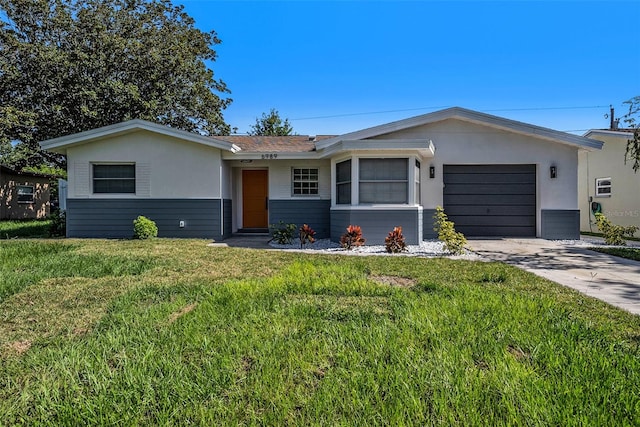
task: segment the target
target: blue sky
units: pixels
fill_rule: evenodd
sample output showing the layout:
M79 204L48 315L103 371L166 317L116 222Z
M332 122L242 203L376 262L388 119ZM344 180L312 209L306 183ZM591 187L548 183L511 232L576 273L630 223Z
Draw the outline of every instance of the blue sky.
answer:
M623 101L640 94L640 28L636 22L640 12L640 1L532 1L447 1L259 1L180 0L201 30L215 30L223 43L216 47L219 59L211 66L216 76L227 83L234 101L225 112L225 120L245 133L258 116L274 107L289 120L298 134L340 134L453 106L459 106L556 129L580 134L590 128L608 127L609 104L614 104L617 116L624 113Z

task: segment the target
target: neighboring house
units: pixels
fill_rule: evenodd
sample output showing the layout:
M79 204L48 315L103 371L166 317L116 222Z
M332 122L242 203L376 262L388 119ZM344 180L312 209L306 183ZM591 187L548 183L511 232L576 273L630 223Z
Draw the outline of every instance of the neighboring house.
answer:
M263 230L280 220L300 226L305 222L317 231L317 237L337 240L349 224L360 225L369 244L381 243L394 226L401 226L409 244L433 237L433 215L437 205L442 205L459 230L469 236L510 236L556 238L578 238L580 221L577 200L578 151L601 149L599 141L460 108L452 108L338 136L328 137L260 137L242 136L206 137L139 120L134 120L42 142L41 148L68 155L67 234L71 237L129 237L132 233L132 220L142 214L156 221L161 236L223 239L238 231Z
M585 137L603 141L604 145L603 150L596 152L581 152L579 156L579 206L581 214L581 222L580 227L582 231L599 231L595 223L594 211L600 211L615 224L627 226L631 225L640 226L640 171L636 174L632 168L632 163L625 164L625 156L627 141L633 137L632 131L624 130L591 130L586 133Z
M42 174L27 172L20 172L0 164L0 220L12 219L37 219L44 218L49 215L50 205L50 176Z

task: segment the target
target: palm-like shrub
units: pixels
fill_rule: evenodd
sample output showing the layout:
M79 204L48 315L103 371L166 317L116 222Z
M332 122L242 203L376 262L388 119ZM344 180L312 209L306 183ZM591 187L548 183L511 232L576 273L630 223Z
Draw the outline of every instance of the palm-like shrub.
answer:
M341 236L340 243L343 248L350 250L354 247L361 246L365 244L366 239L363 237L361 227L356 225L350 225L346 228L346 232Z

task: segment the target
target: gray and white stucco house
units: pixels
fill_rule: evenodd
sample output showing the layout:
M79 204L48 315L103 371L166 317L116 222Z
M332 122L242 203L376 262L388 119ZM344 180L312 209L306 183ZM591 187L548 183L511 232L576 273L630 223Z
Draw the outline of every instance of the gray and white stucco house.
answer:
M68 155L67 233L69 237L131 237L133 219L142 214L157 222L160 236L223 239L242 229L263 229L279 221L309 225L317 231L317 237L337 240L349 224L360 225L369 244L380 243L394 226L402 226L409 244L433 236L432 219L436 206L442 205L459 230L469 236L518 236L552 238L578 238L581 214L578 208L578 151L602 149L600 141L456 107L337 136L250 137L246 136L206 137L139 120L134 120L42 142L41 148Z

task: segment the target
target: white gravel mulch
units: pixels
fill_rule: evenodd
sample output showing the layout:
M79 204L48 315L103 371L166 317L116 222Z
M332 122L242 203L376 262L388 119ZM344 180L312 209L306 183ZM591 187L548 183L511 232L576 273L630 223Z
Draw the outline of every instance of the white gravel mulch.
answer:
M302 251L312 253L325 253L347 255L366 255L399 256L434 257L445 256L460 259L478 259L480 257L474 253L466 250L464 254L454 256L444 250L442 242L435 240L427 240L423 241L418 245L407 245L407 251L396 254L391 254L387 252L384 245L366 245L347 250L341 247L338 243L332 242L328 239L319 239L315 243L306 245L301 250L299 242L283 245L271 241L270 246L278 249L296 251Z
M555 242L568 246L576 246L588 248L589 247L619 247L617 246L607 245L602 238L597 237L593 236L582 236L580 240L556 240ZM635 241L627 240L627 247L631 247L633 248L640 247L640 242Z

